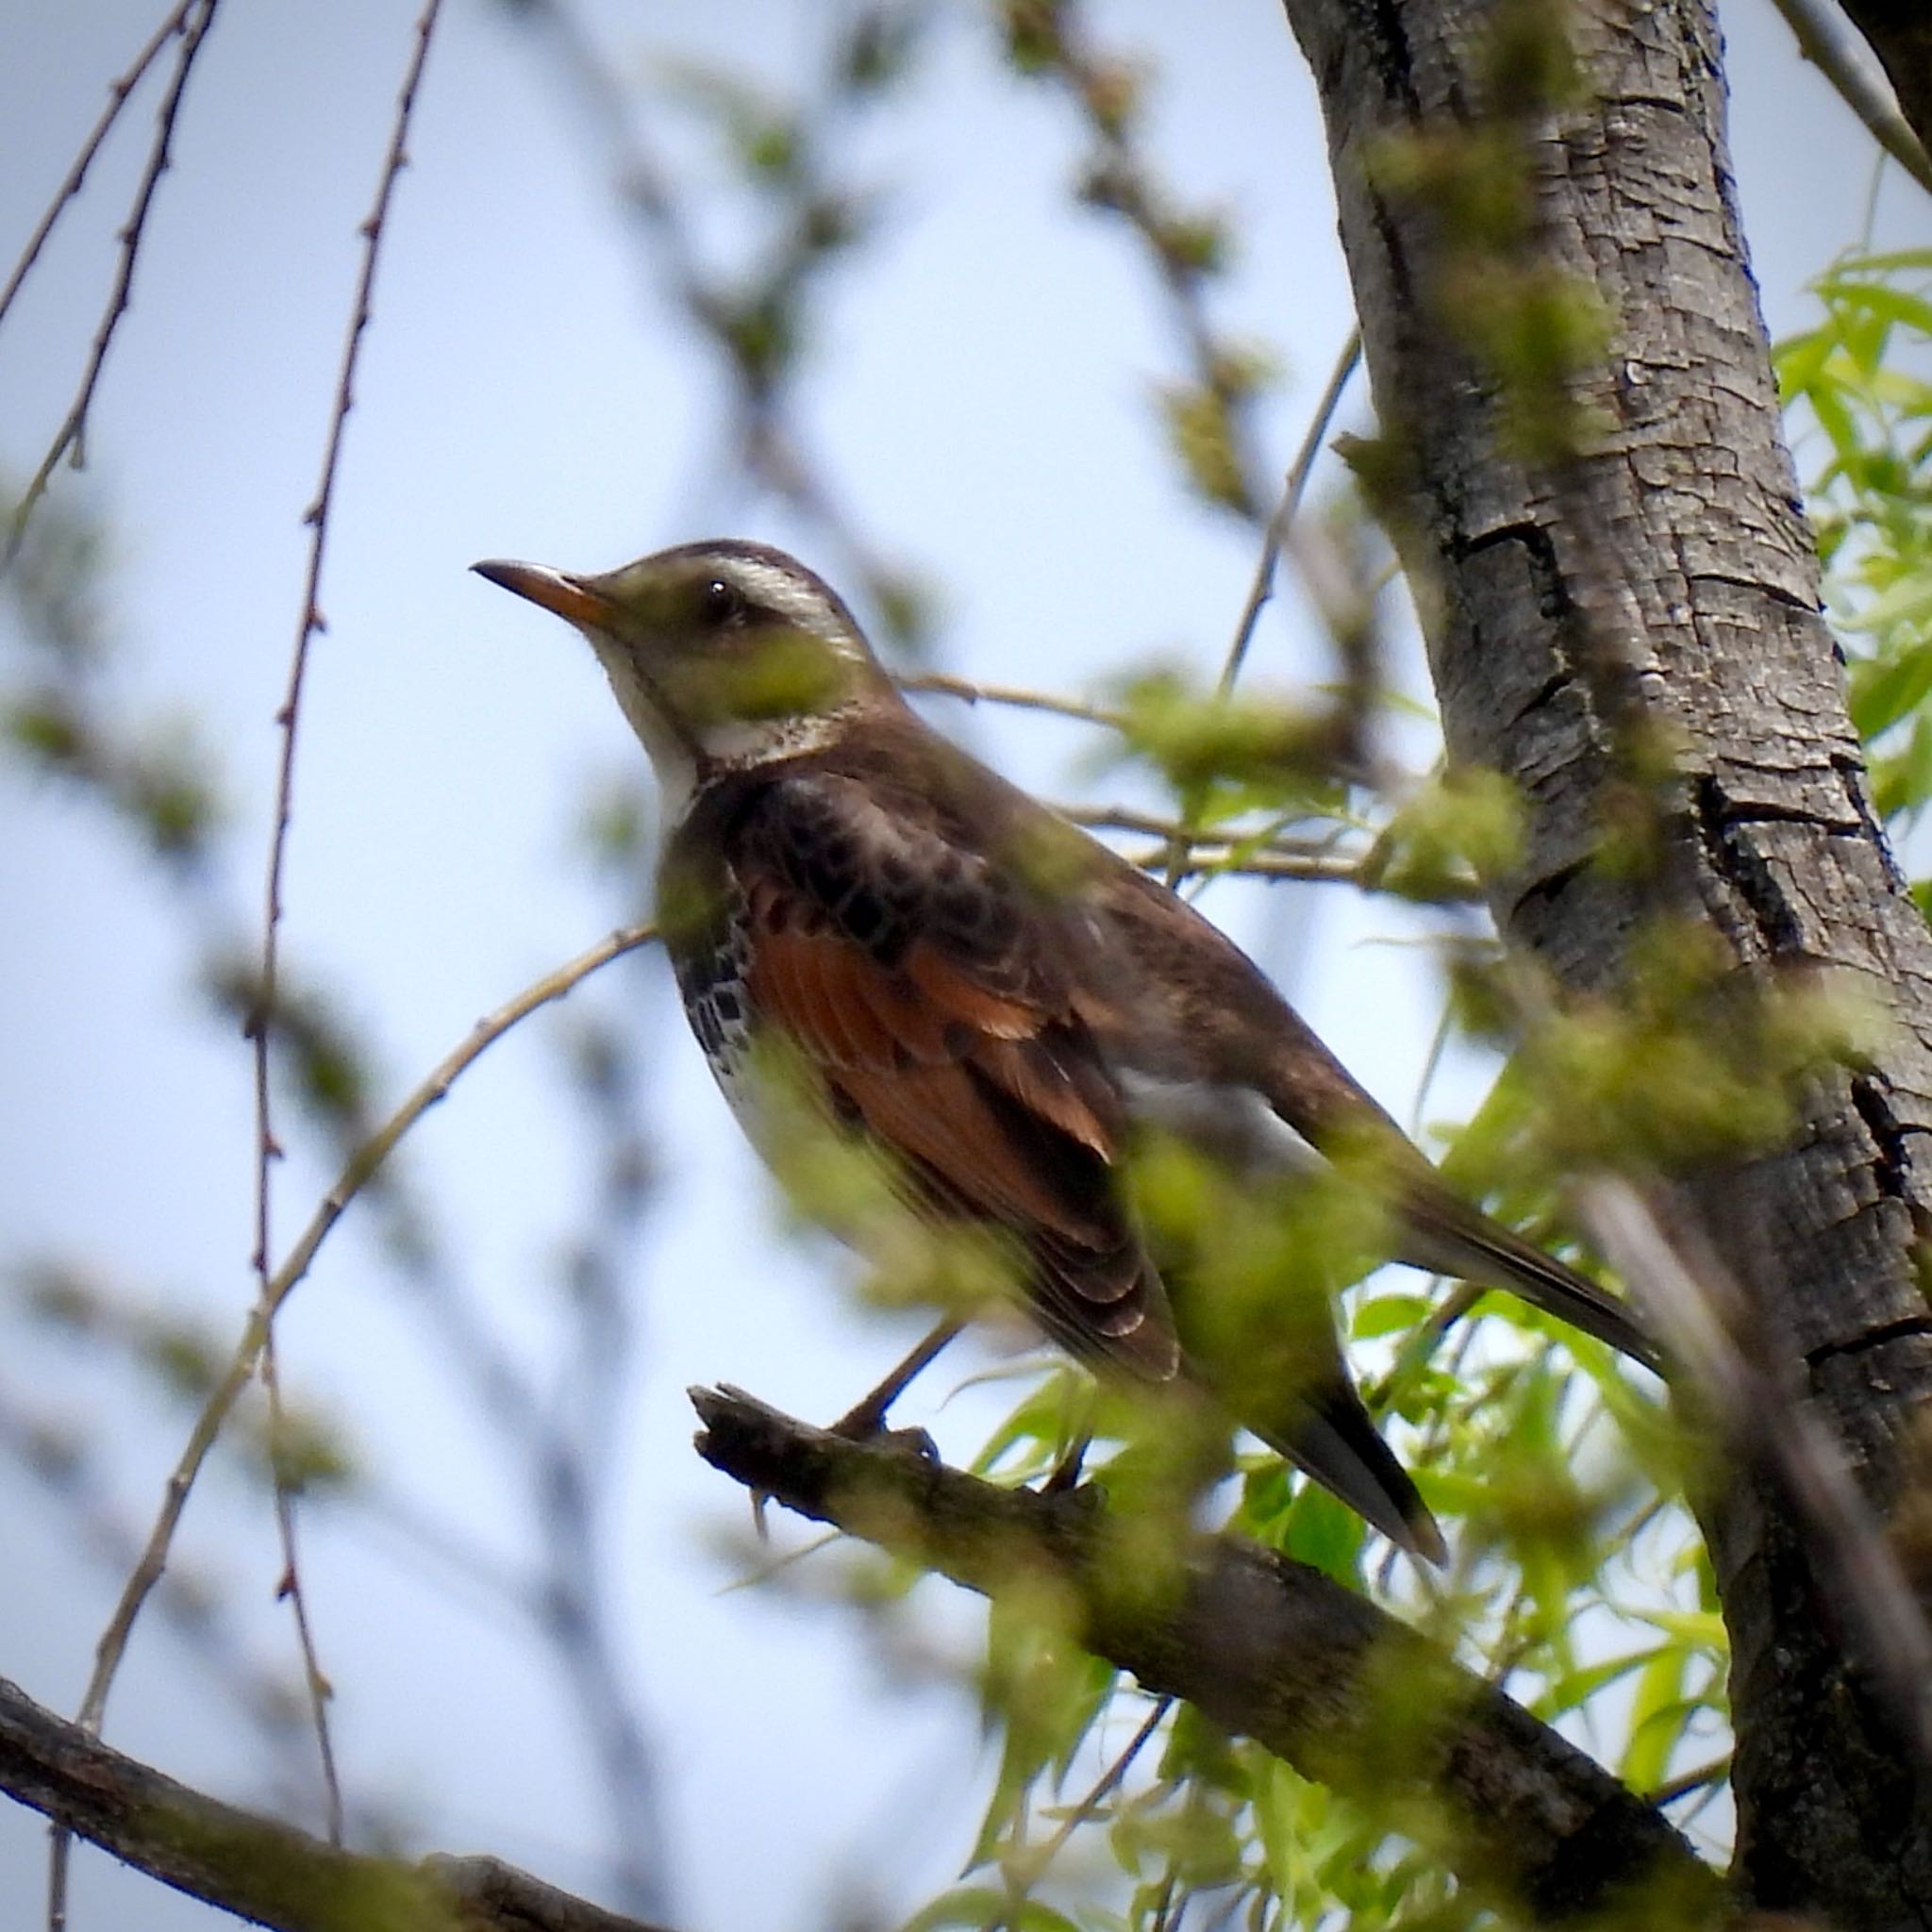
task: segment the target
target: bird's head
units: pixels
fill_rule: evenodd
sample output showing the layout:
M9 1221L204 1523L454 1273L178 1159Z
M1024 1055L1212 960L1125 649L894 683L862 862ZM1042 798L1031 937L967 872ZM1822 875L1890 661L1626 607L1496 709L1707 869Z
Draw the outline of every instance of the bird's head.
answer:
M706 769L752 765L820 745L868 708L899 702L851 611L818 575L780 551L758 544L727 540L687 544L654 554L603 575L582 575L533 564L491 560L473 566L479 575L568 620L590 641L623 708L669 788L681 790Z

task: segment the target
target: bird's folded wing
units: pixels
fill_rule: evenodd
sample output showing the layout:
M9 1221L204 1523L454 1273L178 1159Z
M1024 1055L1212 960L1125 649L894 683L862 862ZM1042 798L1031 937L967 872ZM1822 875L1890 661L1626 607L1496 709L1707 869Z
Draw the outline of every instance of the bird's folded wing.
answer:
M994 1224L1019 1238L1030 1261L1028 1288L1043 1324L1063 1343L1159 1381L1175 1374L1180 1358L1164 1291L1129 1224L1109 1173L1122 1136L1122 1103L1088 1028L1075 1011L1048 916L1020 899L1021 888L928 816L885 808L871 789L831 773L799 773L770 785L733 829L726 858L745 905L745 984L758 1025L774 1028L822 1075L835 1101L900 1161L928 1210Z

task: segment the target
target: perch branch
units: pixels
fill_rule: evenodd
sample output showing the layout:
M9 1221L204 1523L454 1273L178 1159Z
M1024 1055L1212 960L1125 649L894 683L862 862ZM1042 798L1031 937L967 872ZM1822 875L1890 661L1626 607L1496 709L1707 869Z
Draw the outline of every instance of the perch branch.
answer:
M857 1443L799 1423L729 1389L691 1391L703 1425L697 1449L715 1468L800 1513L908 1557L990 1597L1018 1591L1062 1605L1082 1645L1136 1676L1149 1693L1183 1696L1217 1724L1247 1737L1433 1850L1463 1883L1509 1916L1557 1923L1618 1909L1685 1927L1714 1920L1723 1905L1720 1882L1657 1812L1524 1708L1455 1662L1441 1647L1316 1570L1233 1538L1199 1537L1153 1575L1142 1524L1094 1501L1091 1489L1056 1497L994 1485L937 1464L892 1438Z

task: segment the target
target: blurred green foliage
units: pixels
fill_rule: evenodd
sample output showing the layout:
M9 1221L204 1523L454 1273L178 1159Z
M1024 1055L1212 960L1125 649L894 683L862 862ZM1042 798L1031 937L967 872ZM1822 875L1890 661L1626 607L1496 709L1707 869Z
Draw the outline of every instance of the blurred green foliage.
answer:
M1882 256L1847 256L1813 284L1822 312L1816 326L1781 341L1774 358L1800 462L1808 466L1807 501L1825 572L1827 608L1845 646L1853 722L1870 758L1874 802L1882 818L1910 825L1932 793L1932 249ZM1915 890L1923 908L1932 896L1923 881Z
M194 720L174 717L131 721L123 715L112 683L119 647L104 591L111 553L102 519L86 503L54 500L23 531L21 548L0 582L18 622L17 633L24 646L21 671L0 690L0 741L30 768L65 782L109 812L137 835L154 856L189 874L202 867L224 819L216 762Z

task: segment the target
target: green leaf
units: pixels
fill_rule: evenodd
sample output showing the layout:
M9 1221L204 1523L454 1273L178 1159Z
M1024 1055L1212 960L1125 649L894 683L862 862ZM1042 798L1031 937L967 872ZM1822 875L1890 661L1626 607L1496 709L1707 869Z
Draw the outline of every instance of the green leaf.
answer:
M1554 1678L1546 1691L1534 1702L1537 1714L1547 1720L1577 1708L1632 1672L1649 1666L1664 1653L1660 1645L1564 1672Z
M1044 1903L994 1887L959 1887L934 1900L906 1922L905 1932L942 1932L942 1928L1005 1926L1015 1932L1081 1932L1076 1923Z
M1891 589L1870 603L1854 617L1844 620L1846 627L1864 632L1880 632L1901 625L1932 622L1932 573L1915 574L1894 584Z
M1394 1334L1407 1334L1426 1320L1431 1311L1431 1303L1420 1294L1386 1293L1363 1297L1357 1303L1350 1326L1351 1335L1357 1341L1374 1340Z
M1901 270L1932 271L1932 249L1915 249L1847 258L1833 273L1823 279L1823 283L1829 283L1845 275L1853 273L1893 273Z
M1727 1654L1728 1637L1722 1617L1713 1611L1685 1611L1670 1609L1646 1609L1634 1612L1641 1620L1666 1634L1715 1656Z
M1932 690L1932 639L1888 658L1865 660L1852 667L1849 683L1852 721L1861 739L1874 739L1913 710Z
M1888 323L1903 325L1928 338L1932 338L1932 301L1882 282L1859 280L1840 280L1832 289L1834 299Z

